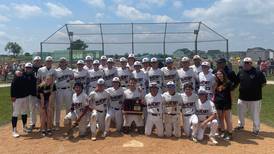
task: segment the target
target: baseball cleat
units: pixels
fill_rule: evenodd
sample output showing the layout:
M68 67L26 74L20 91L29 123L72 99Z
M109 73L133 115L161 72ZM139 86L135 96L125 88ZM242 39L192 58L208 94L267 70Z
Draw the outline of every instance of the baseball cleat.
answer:
M30 129L29 129L25 126L24 125L23 130L25 133L31 133Z
M105 131L102 135L103 139L104 138L107 136L107 132Z
M195 143L197 143L199 141L195 138L197 137L192 137L192 141Z
M228 141L232 140L232 133L227 133L225 137L224 136L224 140Z
M239 130L243 130L245 128L242 126L238 126L234 128L234 130L239 131Z
M209 137L210 141L215 145L218 144L218 143L214 137Z
M50 137L52 135L52 131L49 129L48 131L47 129L47 133Z
M91 140L94 141L96 141L96 137L95 134L92 134Z
M18 138L20 135L16 132L18 131L13 131L12 135L14 138Z
M254 131L253 130L252 135L257 136L259 136L259 131Z

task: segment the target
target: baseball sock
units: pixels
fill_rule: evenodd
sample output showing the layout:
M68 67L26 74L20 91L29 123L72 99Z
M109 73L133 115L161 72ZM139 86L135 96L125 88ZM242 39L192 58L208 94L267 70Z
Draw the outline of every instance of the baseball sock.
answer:
M15 128L16 128L17 124L17 119L19 118L15 117L12 117L12 121L11 119L12 123L12 127Z
M22 114L21 116L23 124L23 126L26 126L27 120L27 114Z

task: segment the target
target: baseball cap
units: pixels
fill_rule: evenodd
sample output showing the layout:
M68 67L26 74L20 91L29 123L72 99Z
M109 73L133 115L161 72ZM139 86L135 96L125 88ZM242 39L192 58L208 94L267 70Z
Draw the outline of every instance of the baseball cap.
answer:
M105 84L105 80L101 78L97 81L98 86L99 85Z
M153 57L152 59L151 57L151 62L157 62L159 60L155 57Z
M252 63L252 59L249 57L245 57L243 60L243 62L248 62Z
M61 61L66 61L68 60L64 57L62 57L58 60Z
M135 58L135 55L134 54L130 54L129 53L128 58Z
M175 83L173 81L169 81L167 84L167 87L175 87Z
M201 57L198 55L194 55L193 58L193 60L197 59L201 60Z
M120 79L118 77L114 77L112 81L115 82L120 82Z
M149 61L149 59L145 57L145 58L142 59L142 63L150 62Z
M127 62L127 59L125 57L121 57L120 60L120 62Z
M108 63L113 62L114 62L113 59L114 58L108 58L107 61Z
M198 94L208 94L206 90L204 88L200 88L198 91Z
M220 59L216 60L216 63L226 63L226 59L224 58L218 58Z
M100 64L99 60L95 60L94 59L93 64Z
M41 57L39 56L36 56L32 59L34 60L32 61L41 60Z
M86 61L91 60L92 60L94 59L90 56L86 56L85 59Z
M107 58L104 54L102 57L101 55L101 60L107 60Z
M83 64L84 66L84 61L83 60L79 60L78 59L77 64Z
M155 87L159 88L157 82L151 82L149 85L149 87Z
M53 61L53 58L51 56L47 56L45 59L45 61Z
M25 64L25 68L32 68L34 66L32 64L28 62L28 63Z
M204 62L203 61L201 65L203 66L207 66L210 67L210 63L206 61L205 61Z
M187 57L183 57L181 60L181 62L188 62L190 59Z
M134 64L134 66L141 66L141 62L137 61L135 61Z
M165 59L166 63L173 63L173 59L170 57L168 57Z

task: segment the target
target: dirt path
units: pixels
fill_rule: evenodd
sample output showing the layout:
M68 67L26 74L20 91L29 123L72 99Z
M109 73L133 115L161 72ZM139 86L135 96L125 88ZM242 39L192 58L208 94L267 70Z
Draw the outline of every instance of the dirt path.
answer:
M155 137L148 137L141 135L127 135L121 136L116 133L113 133L105 139L99 139L94 142L89 139L90 135L86 138L82 139L77 137L72 140L65 140L63 136L64 132L60 131L55 133L51 138L47 137L41 139L41 135L36 129L34 133L28 135L22 133L21 127L18 130L22 134L20 138L14 139L11 135L11 128L10 124L0 127L0 154L11 153L51 153L91 153L95 154L99 153L110 154L118 153L120 154L131 153L155 153L159 154L163 153L168 154L193 154L197 153L208 154L206 153L215 154L227 154L225 153L234 154L274 154L274 128L262 124L260 136L256 137L252 136L250 132L252 124L250 120L247 120L246 130L233 133L234 140L230 142L226 142L220 139L219 140L219 145L213 146L205 141L201 143L194 143L184 137L179 139L171 138L160 139ZM233 117L234 127L236 124L236 117ZM17 126L22 126L20 120Z

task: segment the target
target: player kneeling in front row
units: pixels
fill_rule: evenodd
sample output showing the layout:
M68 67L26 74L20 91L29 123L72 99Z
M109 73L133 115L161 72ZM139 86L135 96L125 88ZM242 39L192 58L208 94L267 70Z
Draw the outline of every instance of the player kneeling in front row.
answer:
M88 122L89 115L86 113L90 111L88 97L84 91L83 90L84 88L82 83L78 82L76 84L75 82L74 89L75 93L73 94L72 99L71 111L65 116L64 123L65 127L69 128L68 135L69 138L73 137L73 128L79 125L79 135L80 137L84 137L86 134L86 130ZM75 121L73 127L71 127L72 121Z
M159 88L157 83L155 82L151 82L149 86L150 88L150 93L145 96L145 103L147 107L147 114L148 112L147 119L145 129L145 135L149 136L150 134L151 136L153 126L155 125L157 132L158 137L162 137L164 136L163 129L163 110L162 105L164 100L159 91Z
M124 100L124 90L126 90L122 87L121 86L120 80L118 77L114 77L112 81L112 83L113 87L106 89L107 92L110 96L110 102L108 105L105 124L105 131L103 135L105 138L109 130L111 122L112 121L114 121L116 126L117 131L121 133L122 126L123 122L122 109L122 104Z
M197 134L198 122L198 118L196 114L195 115L196 110L196 106L198 102L198 97L194 92L193 94L193 89L192 84L188 83L190 84L185 84L183 88L184 93L181 94L182 100L181 109L183 117L183 124L184 132L187 137L192 137L193 142L197 142L197 139L195 135ZM192 135L191 133L192 130Z
M167 91L162 95L164 100L163 105L164 114L163 116L165 129L165 133L164 131L165 136L170 137L172 136L172 134L176 137L180 137L181 135L180 121L179 115L180 117L180 109L181 97L176 91L176 87L174 82L173 81L169 81L166 85Z
M96 139L97 133L96 126L97 128L97 123L98 121L99 130L102 134L105 130L105 119L107 107L107 105L109 102L109 95L105 90L105 80L101 78L97 81L97 85L95 91L91 92L89 96L91 107L93 110L91 116L90 125L92 136L91 140L92 139L94 142ZM101 136L104 137L104 134Z
M125 99L123 103L123 108L124 122L123 126L124 126L123 130L125 134L129 133L131 127L133 123L134 122L140 134L143 134L144 121L143 120L143 105L144 107L143 100L143 94L141 90L137 88L137 81L135 78L131 78L129 81L129 87L128 89L124 91L124 95Z
M207 91L203 89L199 89L198 92L199 99L196 107L197 111L196 111L199 121L197 133L194 137L197 137L198 140L203 140L205 129L208 127L210 127L210 132L209 137L210 141L214 144L218 144L218 143L215 138L215 135L217 131L218 127L218 122L216 118L217 116L217 112L214 105L212 101L209 100L207 95L208 95Z

